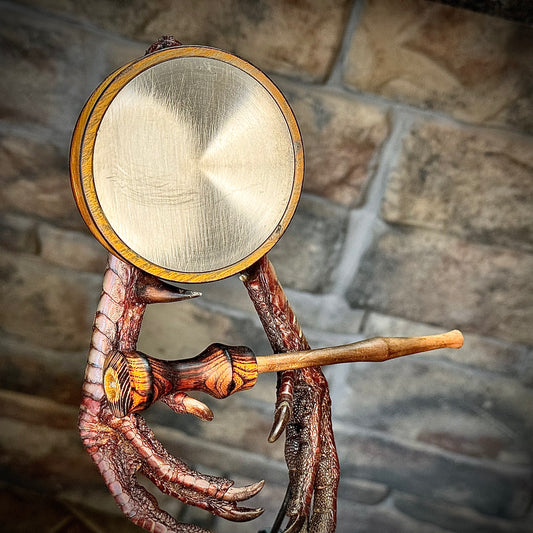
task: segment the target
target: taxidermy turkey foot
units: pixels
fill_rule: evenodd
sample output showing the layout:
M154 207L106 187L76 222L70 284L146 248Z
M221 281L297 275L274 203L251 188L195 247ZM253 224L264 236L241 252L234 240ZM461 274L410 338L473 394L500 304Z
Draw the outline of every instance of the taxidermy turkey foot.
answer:
M287 370L278 374L278 393L273 427L268 440L274 442L286 429L285 457L289 472L289 483L286 501L287 507L282 509L271 533L276 533L284 513L288 516L287 533L327 533L335 531L337 490L340 473L331 420L331 404L327 382L320 368L307 367L299 370ZM241 277L259 316L273 350L277 353L291 351L308 350L309 346L283 290L277 279L273 266L266 256L243 273Z
M137 473L143 474L163 492L187 504L194 505L229 520L244 521L254 519L262 513L263 509L239 507L237 503L255 495L262 489L263 482L236 489L231 480L202 474L190 468L179 459L170 455L156 439L142 417L134 413L119 419L113 415L104 395L103 368L107 356L117 351L134 352L146 304L172 302L194 297L199 295L167 284L110 255L104 278L103 289L96 314L82 395L79 423L81 438L86 449L101 472L107 486L121 510L132 522L152 532L196 533L205 531L197 526L180 523L167 513L159 508L155 498L137 482ZM184 393L177 393L163 400L177 413L190 413L205 420L212 420L212 414L208 407Z

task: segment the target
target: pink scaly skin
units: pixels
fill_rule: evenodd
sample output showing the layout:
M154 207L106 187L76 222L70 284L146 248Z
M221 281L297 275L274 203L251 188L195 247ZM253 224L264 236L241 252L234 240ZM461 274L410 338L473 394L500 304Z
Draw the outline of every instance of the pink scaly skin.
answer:
M241 488L234 488L231 480L202 474L189 468L185 463L169 454L147 426L143 418L135 413L119 419L112 415L104 395L102 368L107 355L116 350L127 352L135 349L146 304L178 301L195 295L166 284L110 255L104 278L103 289L95 319L82 395L79 422L80 434L85 447L100 471L110 492L123 513L135 524L153 533L198 533L206 531L194 525L179 523L171 516L159 508L154 497L137 482L136 473L142 473L162 491L188 504L197 506L224 518L235 521L250 520L262 514L262 509L238 507L237 502L248 499L261 490L263 482ZM205 405L182 392L164 400L176 413L190 413L208 421L212 418L212 413Z

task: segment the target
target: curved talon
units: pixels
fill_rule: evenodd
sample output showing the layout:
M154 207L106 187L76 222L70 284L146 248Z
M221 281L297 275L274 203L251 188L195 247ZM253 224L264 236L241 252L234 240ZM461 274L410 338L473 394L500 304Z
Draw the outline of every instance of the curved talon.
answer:
M290 419L291 415L291 407L287 401L282 401L276 408L274 416L273 424L268 437L268 442L273 443L282 435Z
M161 401L178 414L182 414L186 413L191 414L205 421L211 421L214 417L212 410L204 403L184 393L177 392L161 398Z
M248 499L254 496L261 491L264 485L265 481L261 479L261 481L239 488L231 487L227 490L222 499L229 502L234 502L243 501Z
M327 382L321 379L316 383L324 400L323 404L317 406L318 411L309 416L305 408L314 397L314 377L321 378L320 369L310 373L311 383L297 379L302 370L295 374L290 371L284 371L278 384L278 407L276 411L276 417L269 439L275 440L283 431L287 410L281 407L285 399L293 411L289 413L290 419L286 426L286 439L285 454L289 471L295 465L296 471L289 475L288 502L284 501L282 511L287 507L289 516L288 533L300 533L307 519L314 490L313 482L320 465L328 464L331 468L329 472L332 488L328 500L323 503L332 509L327 531L334 531L336 522L335 509L337 483L339 475L337 458L330 421L329 398ZM272 266L265 255L254 265L248 269L244 282L275 353L310 349ZM318 437L318 442L310 443L309 435ZM315 451L322 450L323 454L312 453L313 446ZM299 498L300 494L306 494L305 498ZM301 385L295 388L297 380ZM325 445L329 439L332 445ZM299 461L295 455L301 455ZM275 525L279 524L278 516Z
M290 518L287 527L283 533L300 533L305 522L307 517L303 515L299 515Z
M264 512L264 508L255 508L236 507L232 508L221 508L217 509L217 515L227 520L235 522L243 522L252 520L260 516Z

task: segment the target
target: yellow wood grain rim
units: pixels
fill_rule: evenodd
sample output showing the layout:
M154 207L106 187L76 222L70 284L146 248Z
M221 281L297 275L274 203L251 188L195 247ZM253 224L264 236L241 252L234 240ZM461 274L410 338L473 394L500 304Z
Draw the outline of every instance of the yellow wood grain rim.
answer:
M93 219L88 205L87 205L82 187L82 172L81 167L82 145L88 120L95 104L102 93L113 79L123 70L133 62L133 61L116 70L103 81L92 94L86 103L82 110L75 126L70 148L70 178L71 186L76 204L84 221L98 241L109 251L116 254L107 242Z
M75 128L71 145L71 157L70 161L71 183L76 203L84 220L97 239L111 252L146 272L167 280L191 283L198 283L219 280L242 271L251 265L270 250L283 234L291 220L299 200L303 183L304 165L303 145L300 132L292 110L281 92L263 72L244 60L227 52L213 48L201 46L181 46L161 50L128 63L106 78L94 92L84 107ZM105 112L119 91L130 81L140 73L153 66L172 59L184 57L202 57L214 59L230 64L242 70L261 84L276 102L285 120L290 133L294 154L294 169L293 185L289 201L280 222L267 239L253 252L239 261L218 269L202 272L184 272L173 270L159 266L139 255L122 241L109 223L100 205L94 184L93 167L93 155L97 132Z

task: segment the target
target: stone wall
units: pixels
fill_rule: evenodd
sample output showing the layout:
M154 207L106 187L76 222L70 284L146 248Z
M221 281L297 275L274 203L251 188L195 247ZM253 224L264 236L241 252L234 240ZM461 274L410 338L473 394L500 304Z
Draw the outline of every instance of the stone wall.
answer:
M87 347L106 256L84 226L71 198L68 175L68 145L77 115L91 92L110 71L140 54L161 34L171 34L184 42L211 45L237 53L269 73L288 98L302 127L307 163L304 193L294 221L270 256L314 347L381 335L427 334L458 327L466 333L465 347L386 363L327 368L342 472L338 532L521 532L532 531L533 365L533 29L525 25L423 0L175 1L23 0L0 3L0 203L1 261L0 356L0 510L7 531L137 531L121 518L89 458L82 450L75 427ZM256 501L268 511L253 524L229 524L201 512L166 501L171 512L221 533L268 528L280 502L286 480L282 443L267 444L274 397L274 379L263 376L255 389L223 401L209 401L216 419L207 425L156 406L147 418L170 450L198 468L244 481L265 478L268 484ZM200 287L205 296L193 302L149 308L139 348L156 356L192 356L213 341L248 344L260 354L269 348L238 278Z

